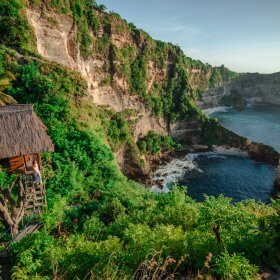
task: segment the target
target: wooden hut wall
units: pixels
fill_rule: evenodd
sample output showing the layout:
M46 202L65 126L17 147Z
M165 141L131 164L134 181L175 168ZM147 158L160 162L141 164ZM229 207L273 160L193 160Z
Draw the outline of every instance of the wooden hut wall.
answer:
M41 168L41 164L40 155L36 153L37 154L33 154L15 157L0 160L0 164L10 173L15 172L23 173L28 172L32 172L33 161L35 160L38 162L40 170Z
M8 159L9 163L8 172L25 172L25 168L23 156L18 156L20 157L13 157Z

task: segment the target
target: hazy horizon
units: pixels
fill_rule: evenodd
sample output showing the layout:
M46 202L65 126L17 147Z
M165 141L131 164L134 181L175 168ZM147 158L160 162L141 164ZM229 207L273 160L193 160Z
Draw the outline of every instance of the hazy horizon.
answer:
M177 44L182 48L186 55L218 67L223 64L232 70L239 72L249 72L272 73L280 71L280 39L278 35L280 27L280 18L278 14L280 7L280 1L276 0L269 0L265 1L257 0L242 0L230 1L214 0L210 1L206 0L175 0L171 2L166 0L155 0L151 2L144 0L140 2L135 0L123 0L119 1L107 0L101 0L97 2L104 4L109 11L113 11L119 13L123 18L149 33L155 39Z

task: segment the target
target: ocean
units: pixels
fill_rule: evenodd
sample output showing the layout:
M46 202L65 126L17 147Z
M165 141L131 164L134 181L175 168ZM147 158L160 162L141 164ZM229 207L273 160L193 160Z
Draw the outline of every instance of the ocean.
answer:
M267 203L275 192L273 186L277 170L274 166L256 162L243 155L235 154L224 154L217 152L209 152L207 153L189 154L181 161L185 164L178 164L178 160L174 161L177 165L177 169L172 161L168 166L164 167L165 171L164 177L160 172L156 174L157 179L164 179L164 191L167 191L176 181L178 185L185 186L189 195L198 201L202 201L206 195L218 196L220 194L230 197L236 202L246 199L253 199ZM254 141L260 142L271 146L280 152L280 106L262 105L251 105L241 111L230 108L219 108L217 112L212 112L211 116L218 118L225 127L233 131ZM171 170L171 175L167 172Z
M254 141L263 143L269 145L273 147L280 152L280 106L264 105L255 105L251 104L245 109L241 111L237 111L231 108L212 113L211 116L218 118L221 123L227 128L238 134L246 137Z

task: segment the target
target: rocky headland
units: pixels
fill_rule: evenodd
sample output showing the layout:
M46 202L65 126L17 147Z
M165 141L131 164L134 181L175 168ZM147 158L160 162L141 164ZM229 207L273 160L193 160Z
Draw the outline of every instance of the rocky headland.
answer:
M247 103L253 102L254 103L265 104L280 105L280 72L276 73L270 74L251 73L241 74L233 80L229 82L212 89L207 90L200 100L197 102L198 106L204 109L216 107L221 106L231 106L241 109L245 107Z

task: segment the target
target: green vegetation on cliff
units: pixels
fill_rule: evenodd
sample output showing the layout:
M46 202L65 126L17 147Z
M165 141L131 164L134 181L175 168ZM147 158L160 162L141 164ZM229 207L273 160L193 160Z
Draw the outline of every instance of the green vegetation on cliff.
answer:
M35 37L29 25L27 20L24 15L20 1L14 0L2 0L0 4L0 44L3 44L25 53L29 53L30 52L35 53L36 49L36 43Z
M117 113L92 105L86 95L87 86L79 74L42 59L20 55L10 48L0 46L0 80L6 79L6 84L1 89L5 94L14 98L20 103L33 103L37 113L47 127L55 146L55 152L44 156L44 175L47 192L48 207L41 219L42 227L37 233L29 235L21 241L12 246L12 269L13 279L144 279L164 277L177 272L184 276L190 273L207 277L229 279L254 279L262 267L275 267L279 266L280 224L280 207L279 200L267 205L251 201L247 201L235 204L222 196L217 198L207 197L203 203L197 203L176 186L170 194L156 195L122 175L114 159L111 149L116 150L122 145L133 145L131 134L131 123L126 119L128 112ZM161 85L154 86L151 102L146 92L139 92L144 100L151 103L157 115L162 114L173 121L186 116L203 118L185 93L191 91L187 71L180 66L182 62L178 61L178 65L170 70L169 79ZM127 59L122 70L132 80L131 87L138 91L146 90L141 84L146 74L142 67L146 64L138 53L130 68L126 54L132 51L125 50L122 55ZM146 143L146 152L153 153L161 149L175 148L176 144L170 138L150 133L138 143L142 150ZM63 1L44 1L49 5L68 14L74 5L78 16L83 17L84 11L83 4L90 3L95 6L95 1ZM157 57L159 66L164 60L167 52L171 57L171 52L167 44L157 42L150 48L143 49L143 54ZM0 1L0 21L11 16L5 12L7 5L13 2L14 15L24 20L23 13L17 1ZM25 51L25 43L13 45L13 36L0 42L14 48L21 53ZM6 176L0 171L0 183L5 184ZM148 36L130 26L134 30L135 36ZM106 18L116 17L116 15L101 14ZM152 47L163 50L154 54ZM186 58L184 63L198 63ZM107 45L106 36L101 43ZM93 28L98 24L87 24ZM179 52L178 48L172 47L175 52ZM41 4L40 0L33 3ZM31 31L27 25L27 32Z
M79 0L51 1L30 0L29 4L42 9L47 9L72 16L77 27L77 36L71 44L80 43L81 54L86 58L91 57L104 61L104 72L107 76L102 83L103 87L110 84L117 87L116 79L121 79L128 83L128 90L130 94L138 94L156 116L162 116L173 122L182 118L191 117L194 112L191 102L198 98L201 98L201 94L207 89L236 78L237 74L224 67L215 67L187 57L179 47L172 44L154 40L145 32L136 28L133 24L129 24L114 12L108 13L103 12L104 7L99 5L94 1ZM118 43L114 42L119 36L125 39L117 39ZM156 71L151 74L151 67ZM150 79L155 80L150 85Z
M152 131L150 131L146 136L139 140L138 140L137 144L142 154L156 154L160 152L167 151L169 151L180 147L171 137L163 135L160 135Z

